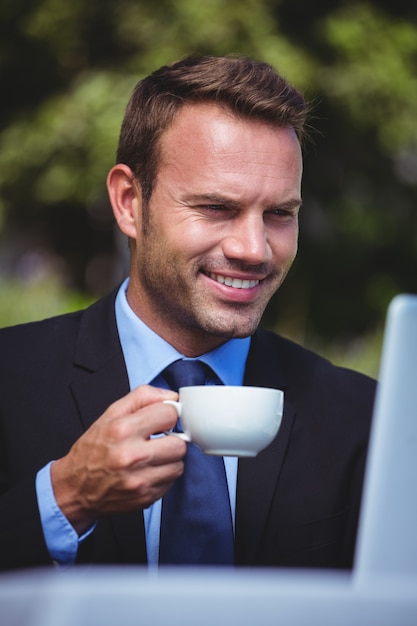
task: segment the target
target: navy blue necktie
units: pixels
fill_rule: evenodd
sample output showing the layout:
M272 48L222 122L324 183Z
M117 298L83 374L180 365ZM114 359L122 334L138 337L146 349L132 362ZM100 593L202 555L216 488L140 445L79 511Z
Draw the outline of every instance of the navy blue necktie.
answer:
M160 564L208 565L232 565L234 561L234 545L232 521L225 469L223 458L206 455L195 444L187 444L187 451L184 461L184 473L174 484L164 497L162 505L160 547L159 558ZM194 385L204 385L210 372L213 377L213 371L201 361L187 361L181 360L173 363L162 374L173 390L178 391L179 387Z

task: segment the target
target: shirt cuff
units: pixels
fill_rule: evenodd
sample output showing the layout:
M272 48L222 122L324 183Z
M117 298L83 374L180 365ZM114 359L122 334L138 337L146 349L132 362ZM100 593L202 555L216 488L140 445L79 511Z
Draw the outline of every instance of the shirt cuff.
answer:
M55 564L60 566L71 565L75 563L79 544L95 529L95 524L91 527L80 537L60 509L55 499L51 479L50 470L53 460L37 473L36 480L36 489L39 509L43 532L46 544L51 558Z

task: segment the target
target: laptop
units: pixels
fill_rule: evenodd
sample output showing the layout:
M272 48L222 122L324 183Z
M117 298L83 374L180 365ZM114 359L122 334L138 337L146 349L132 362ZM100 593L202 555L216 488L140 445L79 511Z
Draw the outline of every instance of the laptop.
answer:
M376 574L395 574L408 575L417 573L417 295L402 294L395 297L389 305L383 342L379 381L374 410L357 542L354 570L357 577L369 577Z

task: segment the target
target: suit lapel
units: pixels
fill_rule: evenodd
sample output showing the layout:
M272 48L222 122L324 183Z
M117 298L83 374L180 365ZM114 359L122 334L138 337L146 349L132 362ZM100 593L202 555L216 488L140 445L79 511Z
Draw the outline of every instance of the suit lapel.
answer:
M114 303L115 294L113 293L100 301L85 311L81 320L74 356L74 375L71 387L85 430L102 414L111 403L128 393L129 389L127 374L116 325Z
M295 415L295 410L286 400L284 395L284 414L279 432L274 441L254 458L243 458L239 460L236 511L236 556L237 564L252 564L268 515L271 502L287 447ZM287 384L277 351L272 345L267 333L258 330L252 339L246 367L244 384L248 385L278 388L285 392Z
M84 429L88 428L111 404L129 392L129 383L116 325L114 303L115 291L85 311L82 318L74 358L74 375L71 388ZM111 517L98 523L104 526L109 522L114 529L110 536L115 538L121 562L146 562L143 516L140 511L129 514ZM102 546L104 553L108 552L107 547ZM97 533L99 538L102 533Z

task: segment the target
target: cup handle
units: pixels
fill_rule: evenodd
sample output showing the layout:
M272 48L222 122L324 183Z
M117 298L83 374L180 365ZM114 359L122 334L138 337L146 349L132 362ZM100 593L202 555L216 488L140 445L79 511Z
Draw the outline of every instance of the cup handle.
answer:
M176 411L178 418L181 418L182 411L182 407L180 402L176 401L166 400L162 403L172 406ZM191 440L186 434L182 432L164 431L163 431L165 435L168 435L177 437L190 444Z

